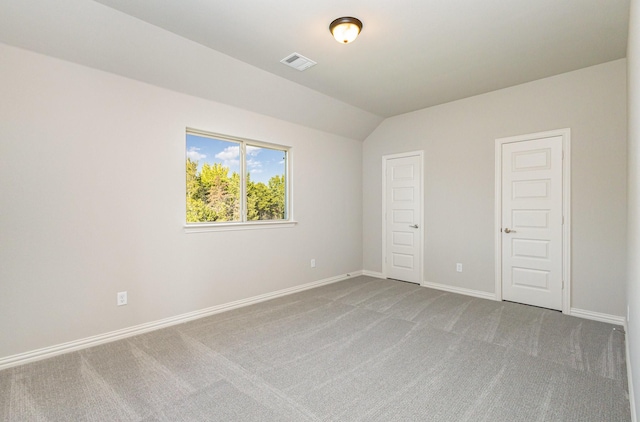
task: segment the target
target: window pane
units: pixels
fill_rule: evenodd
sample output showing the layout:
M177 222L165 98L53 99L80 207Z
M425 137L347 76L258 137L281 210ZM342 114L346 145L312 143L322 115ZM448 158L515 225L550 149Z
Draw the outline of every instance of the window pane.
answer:
M186 141L187 145L186 170L187 223L210 222L241 221L240 210L240 144L187 133Z
M286 170L286 151L282 150L247 145L246 149L247 187L247 220L286 220L286 185L285 180Z

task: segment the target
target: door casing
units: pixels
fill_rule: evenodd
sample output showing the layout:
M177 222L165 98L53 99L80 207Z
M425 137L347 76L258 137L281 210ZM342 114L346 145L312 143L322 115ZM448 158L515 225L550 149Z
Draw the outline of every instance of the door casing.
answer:
M411 152L401 153L396 154L386 155L382 156L382 226L382 276L387 279L387 261L386 263L387 249L386 222L387 202L387 186L386 177L388 160L416 156L420 157L420 162L423 180L422 180L419 199L421 212L419 216L419 229L421 242L419 246L419 252L418 257L420 269L419 271L420 285L423 285L424 281L424 212L424 151L415 151Z
M562 232L562 271L563 277L562 310L563 314L570 314L571 310L571 183L571 158L570 149L571 143L570 128L495 139L495 206L494 210L495 222L494 226L495 234L495 249L494 253L495 267L495 296L497 301L502 301L502 244L503 238L501 230L502 226L502 145L507 143L520 142L550 137L561 136L563 153L562 170L563 185L562 206L563 221Z

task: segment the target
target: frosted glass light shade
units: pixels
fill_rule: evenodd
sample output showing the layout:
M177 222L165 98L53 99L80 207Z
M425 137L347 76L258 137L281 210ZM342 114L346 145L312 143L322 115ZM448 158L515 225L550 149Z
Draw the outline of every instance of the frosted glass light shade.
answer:
M344 17L334 20L330 25L330 30L336 41L342 44L346 44L352 42L359 34L362 28L362 22L356 18L350 17Z

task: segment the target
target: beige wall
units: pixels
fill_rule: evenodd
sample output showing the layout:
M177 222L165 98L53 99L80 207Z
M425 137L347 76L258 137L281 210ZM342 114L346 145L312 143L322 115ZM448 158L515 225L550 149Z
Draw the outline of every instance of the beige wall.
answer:
M361 177L361 142L178 93L0 44L1 69L0 86L0 282L0 358L7 356L112 331L359 270L362 264ZM185 127L194 128L292 146L294 195L294 216L300 223L294 228L190 234L183 233L185 210ZM127 290L130 304L116 307L116 292ZM311 257L318 261L315 270L309 267Z
M363 151L363 237L364 270L381 272L381 156L388 154L417 150L425 150L425 246L424 251L425 281L484 292L494 292L494 139L570 127L572 136L572 272L572 307L621 317L625 313L626 193L626 63L624 59L387 119L365 140ZM463 263L464 273L456 273L456 262Z
M631 4L628 49L628 76L629 94L628 133L629 137L628 156L628 258L627 297L629 310L628 333L627 338L629 350L628 360L632 371L632 389L635 397L631 397L632 403L640 406L640 218L640 76L640 6L637 0L632 0Z
M625 59L392 118L385 121L364 143L213 102L203 100L0 44L3 72L0 81L0 193L0 358L7 356L165 318L362 269L381 271L381 155L414 150L425 150L425 281L493 293L493 240L494 138L568 127L572 129L573 163L573 307L613 315L625 315L626 103ZM184 130L186 126L293 146L295 216L300 224L290 229L184 234L182 224L184 217ZM115 307L115 292L128 290L130 305ZM463 262L465 272L455 273L455 262ZM317 259L317 269L309 269L310 258Z

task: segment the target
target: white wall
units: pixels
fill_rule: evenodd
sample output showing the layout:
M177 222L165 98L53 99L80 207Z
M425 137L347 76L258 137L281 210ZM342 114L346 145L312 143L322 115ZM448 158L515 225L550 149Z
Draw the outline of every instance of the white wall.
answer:
M359 270L362 264L361 177L361 142L194 97L184 95L78 65L0 44L0 265L0 358L128 327ZM190 234L182 232L185 215L185 127L194 128L292 146L295 219L300 223L294 228ZM130 304L116 307L116 292L127 290ZM309 259L316 258L318 268L310 269Z
M636 405L640 405L640 218L640 76L640 6L637 0L631 0L628 51L628 93L629 97L628 122L628 134L629 138L628 153L628 256L627 293L627 298L630 315L628 323L627 337L629 353L628 360L632 370L633 391Z
M625 313L626 190L626 61L624 59L387 119L365 140L363 151L363 238L364 270L381 272L381 156L388 154L417 150L425 151L425 249L425 281L484 292L494 292L494 139L563 128L572 128L572 272L572 307L617 316ZM464 273L455 272L455 262L464 263Z

